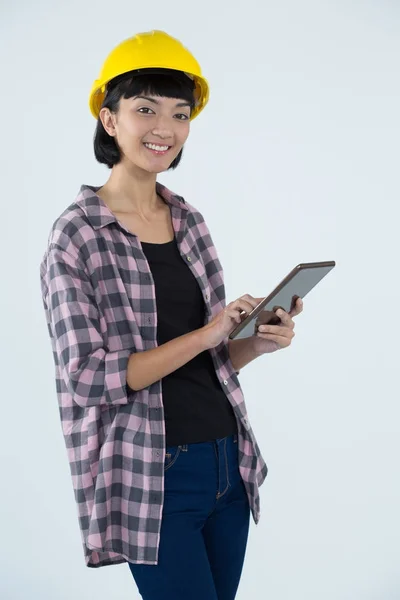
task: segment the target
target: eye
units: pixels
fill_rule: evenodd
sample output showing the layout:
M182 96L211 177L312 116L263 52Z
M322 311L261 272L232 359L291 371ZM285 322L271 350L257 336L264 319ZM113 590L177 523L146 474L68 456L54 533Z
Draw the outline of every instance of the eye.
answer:
M190 117L185 114L181 113L175 116L178 117L178 120L188 120L189 118Z
M142 107L138 109L138 112L145 111L149 111L153 113L155 112L153 110L148 107ZM141 114L150 114L147 112L143 113Z

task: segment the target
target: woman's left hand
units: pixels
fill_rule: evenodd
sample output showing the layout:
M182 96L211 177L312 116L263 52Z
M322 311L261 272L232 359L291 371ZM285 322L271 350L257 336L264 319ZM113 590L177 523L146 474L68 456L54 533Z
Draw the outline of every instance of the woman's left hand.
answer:
M294 307L289 314L281 309L276 312L277 316L281 319L280 325L263 325L259 326L257 334L251 338L254 349L257 354L271 353L286 347L290 346L295 335L294 330L295 325L293 318L300 314L303 310L303 303L300 297L298 298Z

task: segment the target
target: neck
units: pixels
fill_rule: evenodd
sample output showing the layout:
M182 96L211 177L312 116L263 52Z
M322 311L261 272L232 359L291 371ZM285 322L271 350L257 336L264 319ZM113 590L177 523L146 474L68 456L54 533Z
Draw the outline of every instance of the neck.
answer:
M113 167L110 177L103 187L98 191L98 195L104 200L113 212L117 212L136 213L143 216L148 215L159 209L161 202L156 193L156 182L157 174L143 171L128 169L121 162Z

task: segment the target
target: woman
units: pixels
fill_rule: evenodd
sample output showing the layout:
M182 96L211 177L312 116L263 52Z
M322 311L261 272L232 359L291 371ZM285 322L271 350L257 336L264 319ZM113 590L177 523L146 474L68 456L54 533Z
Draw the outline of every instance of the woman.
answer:
M90 110L98 122L93 145L97 160L111 168L110 177L102 187L83 185L76 199L54 223L41 267L42 295L54 357L60 414L75 492L86 565L96 567L127 562L144 600L232 600L236 594L246 549L250 512L256 524L259 519L259 488L268 472L248 420L245 403L237 376L240 369L257 356L289 345L294 335L292 317L302 309L282 314L282 324L249 339L228 341L229 333L241 319L241 311L249 311L260 301L247 294L226 305L222 267L204 219L199 211L157 181L157 174L179 165L191 122L208 102L208 85L195 58L180 42L161 31L135 35L116 47L107 58L90 94Z

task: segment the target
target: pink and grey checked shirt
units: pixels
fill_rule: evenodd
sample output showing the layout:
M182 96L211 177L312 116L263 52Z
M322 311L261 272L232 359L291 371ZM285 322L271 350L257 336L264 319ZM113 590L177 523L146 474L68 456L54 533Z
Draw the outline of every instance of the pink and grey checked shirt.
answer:
M165 432L161 380L139 391L131 390L125 381L129 355L157 347L157 317L155 289L150 269L138 238L121 224L96 193L99 188L83 185L76 199L53 224L46 251L40 266L42 296L55 364L56 385L62 428L69 459L86 565L91 568L127 562L157 565L164 488ZM222 267L208 229L200 212L158 182L156 191L170 207L174 231L181 256L196 278L204 298L206 324L225 307L225 292ZM218 378L233 408L238 422L240 471L246 488L254 521L258 524L260 513L259 488L268 472L248 420L244 398L237 376L229 357L227 339L210 351Z

